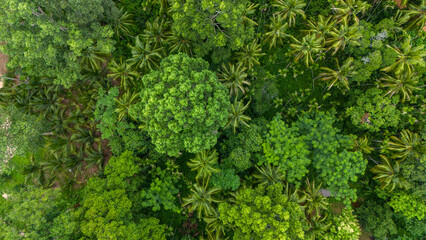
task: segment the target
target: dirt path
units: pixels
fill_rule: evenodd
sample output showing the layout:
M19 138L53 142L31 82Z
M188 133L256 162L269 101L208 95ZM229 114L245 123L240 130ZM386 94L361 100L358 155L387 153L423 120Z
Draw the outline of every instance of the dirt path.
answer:
M0 75L2 75L6 74L7 69L6 68L6 64L8 60L8 56L3 54L3 53L0 52ZM0 80L0 88L4 87L3 86L3 82L1 78Z

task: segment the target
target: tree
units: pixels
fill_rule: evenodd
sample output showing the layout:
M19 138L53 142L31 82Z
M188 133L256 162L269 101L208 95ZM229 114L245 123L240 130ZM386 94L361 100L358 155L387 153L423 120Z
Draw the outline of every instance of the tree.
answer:
M172 30L178 35L195 43L194 50L197 56L203 56L212 51L212 58L216 63L230 56L230 50L237 50L247 43L252 40L254 32L253 24L246 24L243 20L250 11L246 12L246 7L249 2L248 0L239 0L235 1L227 0L205 0L201 1L195 0L184 1L176 0L171 0L171 9L173 20Z
M158 47L152 46L151 42L146 41L148 42L143 43L139 38L139 36L137 36L135 42L135 46L130 46L132 53L132 58L128 59L128 62L140 69L144 71L154 70L159 68L159 63L161 59L162 55L162 47Z
M2 52L10 56L8 65L10 69L21 67L26 74L35 77L49 77L53 79L53 83L69 87L81 77L81 61L90 48L110 54L113 50L114 42L111 38L113 34L111 25L118 16L119 11L111 0L77 1L56 1L28 0L22 1L8 0L2 2L0 9L0 39L8 43L0 46Z
M276 184L269 186L260 186L255 189L248 188L242 189L235 194L234 205L226 202L219 204L218 210L220 214L219 218L222 220L225 225L233 229L233 239L262 239L266 240L281 239L303 239L306 220L303 212L298 204L289 200L286 196L282 194L284 187L280 184Z
M272 6L276 7L280 10L279 11L274 13L274 15L279 15L282 19L286 20L288 19L289 28L290 27L295 24L296 20L296 16L299 15L303 17L304 18L306 18L303 8L307 5L306 4L303 0L287 0L289 1L281 0L274 0Z
M142 33L142 35L144 39L144 42L148 42L152 44L154 48L160 47L164 47L166 45L167 41L170 36L171 33L169 29L169 23L163 20L159 21L161 20L157 17L152 23L147 21L146 28L143 35Z
M356 14L362 13L364 14L371 6L371 5L364 1L360 0L338 0L336 5L337 6L332 9L336 12L336 17L340 22L343 18L349 22L352 18L355 22L359 23L359 19Z
M320 191L322 183L317 186L315 186L315 181L310 182L308 178L306 180L306 188L303 192L303 202L306 213L310 216L320 216L320 211L323 210L327 210L328 206L328 202L326 197L324 197Z
M125 90L129 89L135 85L135 79L139 77L139 73L133 69L131 65L129 63L123 62L123 60L121 56L117 62L114 58L109 64L108 68L110 72L107 76L112 78L112 80L119 80L121 89Z
M317 20L310 20L308 21L308 25L309 29L305 31L313 34L318 38L319 38L323 39L323 43L325 40L330 34L335 24L335 21L331 19L333 18L331 16L327 18L321 15L319 15Z
M269 130L266 136L265 142L263 143L263 147L265 158L261 158L261 161L257 164L261 164L265 161L275 166L279 166L281 171L284 175L286 180L291 183L296 183L296 185L300 185L300 181L308 172L308 165L312 162L308 157L309 152L303 138L298 133L298 129L294 127L288 127L277 115L269 125Z
M144 124L158 152L176 156L183 150L195 153L211 148L216 142L218 135L218 129L225 126L227 113L229 104L225 86L220 83L214 73L208 70L208 63L198 58L191 58L184 54L170 56L162 60L159 71L152 71L141 79L145 87L140 93L141 101L133 105L130 109L130 116Z
M306 66L308 67L310 63L314 63L313 55L319 53L323 50L320 37L319 39L314 35L309 34L309 35L304 36L301 41L300 41L293 37L293 39L294 43L290 44L290 46L293 50L289 53L294 54L295 54L295 61L302 59Z
M405 19L404 24L407 24L406 28L410 30L414 30L421 29L425 26L426 20L425 8L426 4L425 0L422 0L421 4L419 5L414 4L410 4L408 9L407 10L403 10L403 13L407 16Z
M326 67L322 67L320 68L323 72L322 71L319 75L320 79L327 82L328 84L328 90L330 90L333 86L337 86L342 92L349 90L349 82L348 77L350 77L356 73L353 69L353 58L348 58L342 66L340 66L338 60L336 59L337 70L334 70L330 68Z
M269 43L269 48L276 47L277 43L278 43L283 46L283 42L284 38L288 37L289 35L285 33L288 29L288 23L284 23L283 20L281 16L275 16L271 19L271 23L269 25L269 30L271 31L266 32L265 35L264 41L265 43Z
M208 188L208 181L203 183L201 186L197 183L190 189L191 193L187 198L183 198L184 203L182 207L189 206L189 212L196 211L197 213L197 217L200 219L202 216L207 217L213 215L215 211L215 206L214 208L213 203L218 203L222 201L214 197L214 195L220 192L220 189L215 187Z
M217 162L218 158L216 150L210 151L205 150L201 152L196 154L195 158L191 159L187 164L193 171L197 171L196 179L198 180L201 178L204 180L210 178L213 172L214 173L221 171L213 166L217 164Z
M386 46L391 49L397 53L397 61L393 64L382 69L382 70L388 72L393 70L396 74L400 74L405 71L409 74L414 70L414 66L425 67L425 63L424 58L426 55L426 51L423 50L424 46L425 45L421 45L413 47L411 43L411 37L407 36L402 44L401 49L394 45L393 47L388 45Z
M222 64L222 70L218 75L218 79L229 89L229 93L230 97L234 95L236 97L238 97L240 91L244 94L245 94L247 89L244 85L250 86L250 82L246 79L248 75L247 76L246 70L247 70L240 62L236 67L233 63L229 63L229 68L224 64Z
M389 95L391 97L396 94L398 95L398 94L402 96L401 98L401 102L405 102L405 100L410 100L414 90L420 90L420 88L416 86L418 82L419 76L414 74L404 73L403 74L399 74L394 77L390 76L386 74L380 79L380 86L384 88L387 88L387 91L385 95Z
M408 189L409 187L409 183L402 177L402 173L400 171L400 165L398 161L395 161L394 165L392 166L390 162L386 156L382 155L380 155L381 158L383 162L382 164L378 164L369 170L376 175L373 179L377 180L381 183L381 187L382 189L386 189L386 187L389 191L393 191L396 187L404 189Z
M396 158L400 158L402 160L409 158L419 159L424 153L426 147L418 133L413 133L409 130L405 129L400 132L401 137L400 138L396 136L391 136L391 139L387 143L387 149L396 153L392 157Z
M338 29L334 27L330 33L331 37L325 42L330 45L329 49L334 49L332 55L334 55L340 50L344 50L346 46L347 45L351 45L358 46L360 45L358 41L362 36L361 32L358 29L358 25L354 24L351 26L348 25L348 21L344 18Z
M245 110L247 110L248 107L250 103L249 101L244 107L243 100L239 101L235 98L234 102L230 107L230 111L228 115L228 121L225 126L225 128L232 126L235 134L237 127L241 124L245 126L249 127L247 121L250 121L251 119L250 117L243 114Z
M258 40L256 39L251 42L251 43L244 45L242 49L238 52L236 52L236 57L240 63L249 70L251 70L252 69L254 65L260 65L260 63L258 60L259 57L265 55L265 53L262 53L261 44L258 44Z

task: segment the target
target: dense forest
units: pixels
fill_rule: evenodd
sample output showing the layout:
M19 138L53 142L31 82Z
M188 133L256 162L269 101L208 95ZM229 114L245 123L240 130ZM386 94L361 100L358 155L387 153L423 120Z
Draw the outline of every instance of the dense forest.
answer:
M390 240L422 240L426 238L426 199L425 62L426 0L55 0L0 0L0 50L8 60L0 80L0 232L0 239L10 240L85 239L157 240L174 239L284 240L302 239L352 240L363 239Z

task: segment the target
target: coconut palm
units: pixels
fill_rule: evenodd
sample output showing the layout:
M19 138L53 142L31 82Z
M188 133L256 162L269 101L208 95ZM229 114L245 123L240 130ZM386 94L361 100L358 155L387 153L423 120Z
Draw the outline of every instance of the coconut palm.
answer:
M303 203L305 208L306 213L310 216L320 216L320 211L322 210L326 210L329 204L327 198L322 195L320 191L322 183L317 186L315 186L315 181L310 182L309 179L306 179L306 187L303 192L304 198L303 197L304 201Z
M330 33L331 37L325 43L330 45L329 49L334 49L333 55L337 53L340 50L344 50L345 47L350 44L353 45L359 46L360 45L358 41L362 36L361 32L358 29L358 25L354 24L351 26L348 25L348 21L344 18L341 23L339 28L333 28L331 32Z
M214 195L220 192L220 188L214 187L208 189L208 181L201 186L197 183L190 189L191 193L188 197L182 199L184 203L182 207L189 206L189 212L196 211L199 219L203 216L210 216L214 214L215 210L213 203L218 203L222 201L214 197Z
M418 82L419 76L417 75L404 72L404 73L396 75L396 77L393 77L386 74L380 79L380 86L388 89L385 95L389 95L391 97L396 94L398 94L402 96L401 98L401 102L405 102L406 99L410 101L410 97L415 90L420 90L420 88L416 86Z
M387 144L388 149L396 153L391 157L398 158L403 160L409 157L413 157L419 159L425 151L425 145L422 140L422 139L417 133L413 133L409 130L402 130L400 134L402 136L399 138L393 135Z
M381 159L382 159L383 163L375 166L369 170L376 175L373 179L377 180L380 182L382 190L387 188L389 191L393 191L396 187L404 189L408 189L409 188L409 184L403 177L401 171L400 173L400 168L399 161L395 161L395 164L392 166L389 161L387 157L383 155L380 155Z
M406 10L402 10L403 14L404 14L408 17L405 19L409 20L405 23L407 23L406 29L411 30L418 30L423 28L426 24L426 0L422 0L422 2L420 5L410 4L408 9Z
M248 107L250 103L250 100L244 107L243 101L238 101L235 97L234 104L231 105L229 114L228 115L228 121L225 127L226 128L232 125L234 133L236 132L236 128L241 124L250 127L246 122L251 120L251 118L250 117L243 114L245 110L247 110Z
M425 65L424 58L426 55L426 51L423 51L424 45L420 45L412 48L411 43L411 37L407 36L401 47L401 49L394 45L393 47L386 45L397 53L397 61L393 64L389 66L382 69L382 70L387 72L392 71L396 74L401 74L406 70L410 75L413 69L414 71L414 66L417 65L424 67Z
M294 54L295 54L295 61L299 61L301 58L307 67L309 64L314 62L313 57L314 54L318 54L319 53L323 50L322 45L322 40L314 35L313 34L309 34L305 36L304 36L301 41L300 41L293 37L292 36L294 43L290 44L290 46L293 50L289 53Z
M143 34L142 35L143 37L145 42L149 42L153 44L153 48L162 47L167 43L167 39L171 37L171 32L169 29L169 23L162 19L160 22L160 18L157 17L152 23L147 21L146 25L146 29L145 29Z
M128 59L128 62L140 69L144 71L147 71L160 68L159 67L159 63L161 59L162 55L161 56L162 48L156 48L152 46L150 42L143 43L139 38L139 36L136 36L135 46L130 46L132 54L132 58Z
M185 53L189 56L193 56L192 49L192 41L188 39L186 39L180 36L176 35L172 33L173 34L169 37L168 42L170 46L169 49L170 53L178 53L180 52Z
M218 75L218 79L229 89L229 94L230 96L235 95L233 96L238 96L240 91L244 94L246 93L247 89L245 85L249 86L251 84L250 83L247 79L248 74L247 76L246 70L247 70L240 62L236 65L229 63L229 67L227 67L223 62L222 67L222 69Z
M244 9L243 14L243 25L246 26L254 25L258 25L255 21L250 18L249 16L254 14L256 12L256 8L258 5L259 4L250 3L252 2L247 2L246 8Z
M244 45L240 51L235 53L237 57L238 61L238 62L242 63L243 66L249 70L251 70L252 69L254 65L260 65L260 63L257 59L261 56L265 55L265 53L262 53L261 45L259 44L257 39L256 39L252 41L252 43Z
M104 52L97 49L93 47L88 47L83 53L83 55L81 59L81 64L83 68L85 68L89 69L93 71L96 71L101 69L103 63L107 61L111 56L111 53Z
M348 77L349 77L356 72L353 71L353 58L348 58L342 66L340 66L338 60L336 59L337 70L332 69L327 67L323 67L319 68L323 71L319 74L320 79L327 82L328 86L328 90L332 88L333 86L337 86L340 90L344 92L344 91L349 90L349 82Z
M281 16L276 16L272 17L271 22L268 27L270 31L266 32L264 37L264 41L265 43L269 43L269 48L276 47L277 42L278 43L283 46L283 39L289 36L289 35L285 33L287 31L288 27L288 23L284 23L284 22Z
M366 136L356 138L356 136L353 140L353 150L362 152L363 154L367 154L371 153L374 149L373 147L370 147L370 141L368 137L368 136L364 135Z
M128 112L131 105L133 105L139 101L140 97L138 93L136 92L132 92L128 90L118 98L115 99L116 104L117 102L117 107L115 111L116 112L118 113L118 120L120 121L125 117L129 116Z
M136 24L134 24L133 15L127 12L123 12L123 8L121 8L120 11L120 17L117 19L116 19L114 27L114 32L116 36L123 38L123 35L130 35L131 31L130 28Z
M356 14L363 13L363 14L372 6L365 1L355 0L338 0L337 4L338 5L332 9L336 12L336 18L339 22L345 19L349 22L352 18L353 19L358 23L359 23L359 19Z
M123 62L123 58L121 56L118 61L118 62L113 59L110 63L108 67L109 71L108 77L112 78L112 80L119 80L121 89L125 90L129 89L135 85L135 79L139 77L140 76L138 72L133 69L131 65L125 62Z
M205 180L206 179L210 177L212 173L218 172L221 171L213 166L217 164L218 156L216 150L211 151L209 150L204 150L201 152L196 154L195 158L191 159L187 164L191 169L193 171L197 171L196 180L197 178L197 180L201 178Z
M309 29L304 31L312 34L319 38L323 39L324 42L327 37L328 37L335 24L335 21L331 19L333 18L331 16L327 18L319 14L318 18L319 19L315 21L313 20L309 20L307 26L308 24Z
M295 24L295 20L297 15L298 15L302 16L305 20L306 17L304 12L303 9L306 5L305 1L303 0L274 0L272 6L276 7L280 10L279 11L274 13L274 15L278 15L282 17L284 20L288 20L289 26L290 27Z
M283 183L285 179L285 174L282 173L281 168L278 164L278 166L273 166L269 163L265 163L267 164L261 166L261 167L256 166L257 172L257 173L253 175L253 176L259 184L260 185L272 185L278 183Z

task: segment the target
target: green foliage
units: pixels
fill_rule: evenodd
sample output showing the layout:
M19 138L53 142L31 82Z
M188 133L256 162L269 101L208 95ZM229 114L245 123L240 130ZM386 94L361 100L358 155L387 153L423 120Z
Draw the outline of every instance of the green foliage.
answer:
M290 0L286 1L280 0L274 0L272 6L278 8L278 11L273 14L278 15L283 19L288 21L290 27L295 24L296 20L296 16L300 15L304 18L306 17L304 12L303 9L306 5L305 1L303 0Z
M244 126L249 127L249 125L247 122L251 120L250 116L244 115L244 111L247 110L250 103L250 101L245 105L244 106L243 100L237 102L237 98L235 98L234 103L230 106L230 110L228 116L228 121L225 126L225 128L232 126L235 134L236 130L240 124Z
M254 33L254 29L253 24L244 24L242 20L247 6L250 2L247 0L239 0L235 1L227 0L204 0L200 1L192 0L187 1L171 0L171 8L173 20L172 30L178 35L195 42L194 51L199 56L203 56L211 51L213 61L218 62L229 56L230 50L236 50L240 48L246 43L252 40Z
M392 217L393 213L390 207L386 204L380 204L371 200L369 200L364 203L362 207L357 210L357 214L362 227L367 231L372 233L374 237L380 240L385 239L389 239L393 235L397 233L397 227Z
M336 198L340 199L345 198L345 202L349 204L348 199L356 200L356 194L354 189L350 189L349 182L354 182L358 179L357 175L364 172L367 162L362 156L361 152L349 152L352 142L349 136L339 134L339 129L332 127L336 119L330 114L326 114L322 112L318 112L314 116L306 114L297 121L293 126L299 128L299 134L302 135L311 153L309 157L312 161L312 165L321 181L325 183Z
M357 220L353 214L352 208L351 210L346 208L342 210L341 215L333 215L330 232L324 236L324 239L329 240L358 240L361 234L361 230Z
M146 129L158 151L175 157L183 150L194 153L210 148L216 143L219 127L225 127L228 103L226 88L219 83L214 73L208 70L208 63L198 58L191 58L184 54L170 56L162 60L160 70L151 72L142 78L144 88L140 93L141 101L130 108L130 115L146 125Z
M263 148L265 156L258 164L263 164L265 160L275 166L279 166L287 181L291 183L297 183L299 186L301 180L309 171L307 168L311 161L308 157L309 152L302 136L298 135L298 128L294 127L289 127L283 122L279 116L276 116L273 121L270 122L269 131L263 144Z
M22 113L15 106L11 105L6 108L0 108L0 172L4 171L8 171L7 162L12 159L16 155L23 155L28 151L35 151L43 144L42 133L46 128L38 118L32 115Z
M402 215L408 219L414 218L415 216L418 220L422 220L425 218L426 208L426 204L424 200L418 197L404 193L399 194L393 195L389 204L394 210L396 212L401 212Z
M1 51L11 56L8 66L12 69L20 67L31 76L40 77L48 76L54 79L53 83L69 87L81 77L80 73L82 69L80 63L85 53L94 49L98 51L109 53L114 50L112 37L113 31L110 25L119 13L112 0L96 0L89 2L83 0L73 1L60 1L50 2L38 0L34 1L24 1L8 0L2 2L0 9L0 38L9 44L0 46Z
M233 169L223 169L217 173L213 173L211 180L211 181L214 186L224 190L229 190L234 191L238 189L240 185L240 178L239 176L235 174L235 170Z
M199 180L200 178L205 179L210 178L213 172L214 173L221 171L213 166L217 164L218 157L215 149L211 152L206 150L201 151L203 152L197 153L198 154L194 158L190 160L187 164L193 171L197 171L196 179Z
M198 218L212 216L215 212L215 206L212 204L221 202L221 200L217 199L214 195L218 194L221 190L217 187L213 187L209 188L208 186L208 182L204 182L200 187L199 183L194 183L190 190L191 194L187 197L183 198L183 203L184 201L183 207L188 206L190 212L196 211Z
M347 108L346 112L350 117L352 124L357 128L364 130L368 130L373 132L377 132L381 129L392 127L396 128L399 122L401 113L396 107L395 105L398 101L397 97L391 99L383 96L383 92L379 89L371 88L363 93L354 94L353 100L349 102L352 103L352 107Z
M0 206L0 216L2 220L0 224L0 237L3 239L23 239L22 234L28 239L49 239L50 230L54 225L54 220L61 212L65 210L66 204L61 198L60 190L45 189L32 187L27 188L29 189L23 189L18 193L10 193L5 201Z
M422 140L418 133L413 133L409 130L404 129L400 133L401 137L400 138L396 136L391 136L391 139L387 143L387 149L395 153L391 156L394 158L399 158L402 160L409 158L419 159L424 153L426 149L426 146Z
M255 189L248 188L238 191L236 195L235 204L225 203L220 203L219 207L220 219L226 224L233 228L233 239L263 239L267 240L278 239L303 239L304 235L305 217L300 207L297 203L291 202L286 196L282 194L283 188L282 184L277 184L269 186L260 186Z
M181 211L180 207L176 203L176 196L180 191L175 186L177 182L176 177L172 175L169 171L156 167L151 173L151 182L149 190L141 190L141 197L144 202L141 203L143 207L152 207L153 212L160 210L162 204L164 210L171 210L178 213Z

